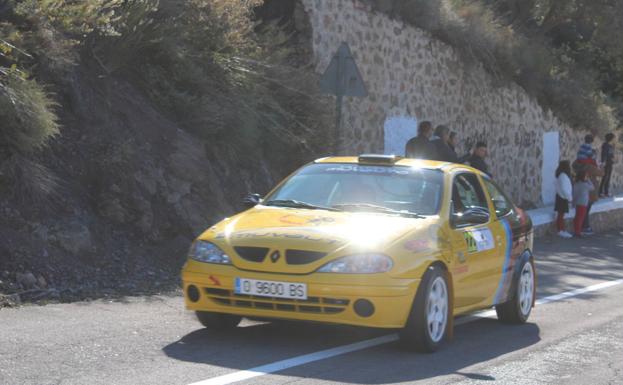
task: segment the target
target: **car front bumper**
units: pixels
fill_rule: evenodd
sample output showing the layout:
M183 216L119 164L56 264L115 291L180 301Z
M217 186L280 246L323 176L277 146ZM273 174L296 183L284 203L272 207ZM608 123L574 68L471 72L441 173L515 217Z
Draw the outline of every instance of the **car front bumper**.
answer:
M182 270L182 278L186 308L195 311L206 311L262 318L274 318L322 322L384 328L400 328L405 325L420 279L397 279L384 274L347 274L315 273L304 275L292 275L245 271L229 265L208 264L189 260ZM234 282L236 277L261 280L303 283L307 285L307 300L295 300L270 297L240 295L234 293ZM191 300L188 293L191 286L195 287L200 294L195 301ZM373 311L369 314L371 302Z

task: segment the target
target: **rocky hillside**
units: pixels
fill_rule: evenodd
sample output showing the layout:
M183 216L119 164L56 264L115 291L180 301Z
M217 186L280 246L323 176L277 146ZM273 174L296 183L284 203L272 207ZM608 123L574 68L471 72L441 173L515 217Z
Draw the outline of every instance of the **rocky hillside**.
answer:
M32 81L41 86L56 107L50 109L56 116L60 132L32 151L21 151L6 140L3 146L0 210L0 288L4 303L51 298L64 300L164 290L174 287L188 247L195 236L212 223L241 209L241 199L249 192L265 193L273 184L301 164L323 154L323 149L331 141L325 129L331 120L331 111L313 86L316 82L305 57L307 39L291 21L295 7L254 8L258 2L250 2L234 16L231 9L219 9L224 1L196 1L193 6L174 2L134 1L154 8L136 10L105 2L91 2L100 8L94 11L66 8L75 12L95 12L101 16L112 6L114 11L128 12L124 21L110 19L102 22L116 33L109 33L94 28L79 40L53 18L73 17L31 2L28 15L18 2L8 1L1 6L5 47L17 47L2 57L5 73L21 69L23 81ZM190 26L181 18L153 31L143 26L169 18L181 8L183 12L204 12L199 18L212 26ZM42 43L61 45L72 61L64 65ZM230 39L209 48L194 46L195 34L211 32L204 44ZM274 45L276 33L284 37L276 48L263 42L268 33ZM0 109L2 119L19 113L18 104L14 110ZM248 25L254 26L244 36L233 36ZM179 34L176 41L166 41L174 31ZM140 50L136 57L126 45ZM131 32L133 22L142 33Z
M333 101L319 93L311 59L311 26L299 0L0 0L0 297L0 303L51 298L65 300L88 297L157 291L176 287L178 272L192 238L208 225L242 208L239 202L249 192L263 192L302 163L327 154L332 147ZM623 48L618 37L623 13L623 5L613 1L483 0L357 0L361 4L427 31L432 37L454 46L466 62L480 63L500 84L516 83L576 130L602 133L618 129L623 115Z

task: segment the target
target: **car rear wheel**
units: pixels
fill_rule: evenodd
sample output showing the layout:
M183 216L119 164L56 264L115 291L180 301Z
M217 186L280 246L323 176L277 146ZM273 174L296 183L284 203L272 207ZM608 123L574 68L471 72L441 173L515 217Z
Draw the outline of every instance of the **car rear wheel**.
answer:
M438 266L431 266L424 276L418 290L406 325L399 333L402 344L408 349L428 353L436 351L443 342L447 334L449 325L449 318L451 314L450 303L450 294L448 288L448 280L446 271Z
M534 302L535 294L535 279L534 268L532 260L523 261L520 272L513 285L515 289L510 300L503 304L495 306L496 312L499 320L504 323L515 324L521 324L526 322L529 317Z
M231 329L236 327L240 322L242 317L234 315L225 314L202 311L196 311L196 315L200 323L205 327L211 329Z

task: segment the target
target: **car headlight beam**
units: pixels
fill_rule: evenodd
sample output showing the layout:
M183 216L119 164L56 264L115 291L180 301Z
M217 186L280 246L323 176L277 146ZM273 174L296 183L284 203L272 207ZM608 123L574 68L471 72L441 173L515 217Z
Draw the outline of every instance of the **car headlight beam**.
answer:
M209 263L231 265L231 258L221 249L217 246L210 242L200 240L196 240L192 245L189 252L188 256L189 258L200 262Z
M388 272L393 266L393 262L391 258L383 254L373 253L369 253L365 254L361 254L348 256L337 259L330 262L321 267L317 272L328 273L359 274L370 274Z

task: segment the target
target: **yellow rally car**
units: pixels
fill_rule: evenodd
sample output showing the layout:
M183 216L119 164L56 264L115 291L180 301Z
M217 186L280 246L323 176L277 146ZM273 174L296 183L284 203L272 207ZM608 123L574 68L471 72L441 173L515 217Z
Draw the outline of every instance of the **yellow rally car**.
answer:
M186 306L195 312L203 326L215 328L236 327L242 316L316 321L384 328L400 328L401 341L419 351L434 351L452 331L454 316L494 306L501 322L525 323L534 304L536 279L532 251L532 224L528 216L513 204L495 182L481 172L464 165L377 155L363 156L324 158L302 167L281 183L262 200L256 194L247 198L253 207L208 229L192 245L182 275Z

